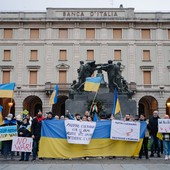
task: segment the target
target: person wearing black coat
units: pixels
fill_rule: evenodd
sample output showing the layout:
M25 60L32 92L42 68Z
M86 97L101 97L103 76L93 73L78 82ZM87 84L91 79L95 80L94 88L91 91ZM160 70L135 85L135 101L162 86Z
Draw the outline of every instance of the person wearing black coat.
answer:
M30 126L30 125L27 118L24 118L21 125L20 126L18 130L18 136L21 137L31 137ZM18 161L29 161L29 158L30 152L21 152L21 159Z
M158 121L159 117L158 115L158 111L154 111L153 114L153 115L149 120L148 128L151 138L151 153L150 157L154 157L154 152L156 149L157 153L157 157L160 157L160 141L157 136L158 128Z
M37 117L33 118L31 127L31 131L33 140L33 157L32 161L36 160L37 155L38 157L39 143L41 135L41 128L42 120L46 119L44 118L41 111L39 111L36 116Z

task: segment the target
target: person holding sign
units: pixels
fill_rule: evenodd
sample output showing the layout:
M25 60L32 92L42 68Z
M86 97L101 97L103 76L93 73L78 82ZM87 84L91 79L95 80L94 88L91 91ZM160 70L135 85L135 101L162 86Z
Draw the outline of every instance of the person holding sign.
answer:
M166 160L170 159L170 132L166 132L168 133L162 133L163 147L165 157L165 161ZM165 114L167 115L164 115L164 119L169 119L169 115Z
M30 125L27 118L25 117L22 122L22 123L19 128L18 131L18 136L21 137L31 137L30 126ZM29 158L30 152L21 152L21 159L18 161L29 161Z
M9 140L2 141L2 151L5 161L7 158L9 152L10 154L11 160L13 160L14 153L15 152L11 151L12 145L12 140L13 139ZM3 127L16 126L16 122L17 123L13 116L13 114L9 113L5 119L4 120L4 124L2 125Z

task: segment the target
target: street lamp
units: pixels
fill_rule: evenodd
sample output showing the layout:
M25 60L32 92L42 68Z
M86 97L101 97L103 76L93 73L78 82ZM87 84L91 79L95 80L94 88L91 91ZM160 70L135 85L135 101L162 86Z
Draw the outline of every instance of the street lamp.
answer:
M11 108L13 105L13 103L11 102L8 103L9 109L9 114L11 110Z
M11 103L10 101L8 104L9 107L12 107L13 105L12 101Z
M167 107L170 107L170 102L167 102Z

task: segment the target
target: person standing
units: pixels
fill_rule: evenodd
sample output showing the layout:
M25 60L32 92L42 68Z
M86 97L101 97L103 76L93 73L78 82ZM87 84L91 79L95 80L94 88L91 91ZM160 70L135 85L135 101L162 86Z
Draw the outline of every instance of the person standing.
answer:
M52 112L48 112L46 113L47 115L46 120L50 120L54 119L54 116Z
M145 133L143 140L140 152L139 153L139 157L141 160L142 156L143 152L144 152L146 160L147 159L149 159L148 154L148 149L147 144L148 146L149 133L147 127ZM144 114L140 114L139 121L140 119L140 123L141 122L145 121L146 123L145 115Z
M5 161L7 158L9 152L10 154L11 160L13 160L14 152L10 149L12 149L12 140L8 140L6 141L2 141L2 153L4 157ZM16 126L17 123L15 118L14 118L13 114L9 113L5 119L4 120L4 124L1 126Z
M162 133L163 147L165 157L165 161L166 160L170 159L170 133ZM169 119L169 115L165 114L167 115L164 115L164 119Z
M160 157L160 141L157 136L158 128L158 123L159 115L158 117L158 112L157 110L153 112L153 116L149 119L148 127L151 138L151 153L150 157L154 157L154 152L156 149L157 153L157 157Z
M22 123L19 128L18 131L18 136L21 137L31 137L30 126L28 119L25 117L22 122ZM18 161L29 161L29 158L30 152L21 152L21 159Z
M39 143L41 135L41 130L42 120L43 120L45 119L42 114L41 110L39 110L36 116L32 121L31 131L33 140L33 159L31 160L36 160L37 154L38 156Z

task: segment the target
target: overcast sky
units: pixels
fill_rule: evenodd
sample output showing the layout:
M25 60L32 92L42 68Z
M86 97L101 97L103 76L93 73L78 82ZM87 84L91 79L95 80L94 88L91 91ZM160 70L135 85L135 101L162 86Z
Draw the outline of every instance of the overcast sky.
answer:
M165 12L166 11L170 12L170 0L0 0L0 11L45 11L47 7L58 8L84 8L111 8L115 8L119 7L120 4L123 4L123 7L126 8L132 7L135 8L135 11L161 11Z

